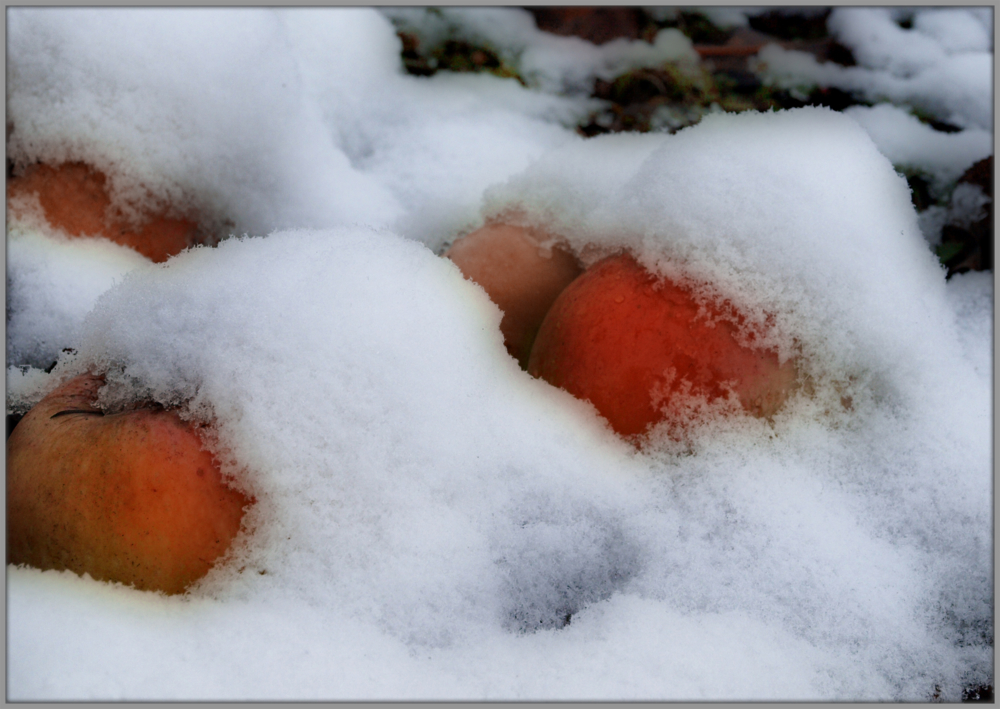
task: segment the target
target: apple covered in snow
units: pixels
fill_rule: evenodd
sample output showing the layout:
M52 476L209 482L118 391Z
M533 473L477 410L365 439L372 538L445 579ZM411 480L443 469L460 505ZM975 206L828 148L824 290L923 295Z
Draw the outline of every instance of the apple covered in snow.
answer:
M49 394L25 415L7 440L7 563L91 574L95 579L122 582L138 589L180 593L205 574L227 550L240 530L244 510L252 501L226 484L212 455L203 448L197 425L183 421L175 412L159 409L136 409L106 415L93 403L103 379L90 374L75 377Z
M500 326L508 352L525 368L537 332L549 308L561 291L579 275L581 269L575 257L546 234L534 229L502 223L490 223L456 241L444 255L457 265L466 278L480 285L503 313Z
M566 288L552 304L535 340L528 366L529 373L592 403L618 433L625 436L642 434L659 421L681 417L692 396L711 402L735 393L745 411L760 417L770 417L780 408L795 384L796 374L793 362L780 362L776 352L741 344L736 324L724 316L719 304L699 303L690 289L679 283L655 277L626 252L599 260Z
M8 206L16 212L18 203L35 196L49 224L72 237L89 236L105 237L116 243L132 248L155 262L162 262L196 243L196 224L183 219L169 218L162 214L152 215L140 226L132 225L112 213L106 175L81 162L68 162L53 166L39 163L30 167L22 175L8 180L7 189Z

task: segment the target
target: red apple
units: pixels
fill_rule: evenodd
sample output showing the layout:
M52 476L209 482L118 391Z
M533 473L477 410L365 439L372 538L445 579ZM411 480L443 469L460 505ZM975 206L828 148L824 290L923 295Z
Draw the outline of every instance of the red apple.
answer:
M105 415L93 403L102 379L92 375L82 375L57 388L29 411L13 430L7 442L7 563L28 565L43 569L67 569L99 579L130 584L139 589L179 593L206 574L239 532L245 509L252 501L226 484L212 455L204 449L196 425L181 420L175 412L159 409L140 409Z
M559 246L541 246L547 239L546 235L527 228L494 222L461 238L444 254L460 268L466 278L480 285L504 314L500 325L507 351L525 368L537 332L551 304L562 290L580 274L581 268L573 255Z
M652 275L627 254L610 256L593 265L563 291L551 307L539 331L529 361L528 372L593 404L618 433L625 436L642 434L659 421L681 417L692 396L711 402L726 397L731 388L746 411L760 417L772 416L785 401L797 378L793 362L780 363L776 351L747 347L738 343L736 326L721 317L722 308L711 304L699 314L699 306L688 287Z
M15 198L24 195L36 194L49 224L71 236L102 236L122 245L132 248L156 262L161 262L196 243L196 226L193 222L153 215L138 229L114 218L109 210L111 202L106 186L106 175L80 162L70 162L53 167L43 164L34 165L21 176L9 179L7 184L8 204Z

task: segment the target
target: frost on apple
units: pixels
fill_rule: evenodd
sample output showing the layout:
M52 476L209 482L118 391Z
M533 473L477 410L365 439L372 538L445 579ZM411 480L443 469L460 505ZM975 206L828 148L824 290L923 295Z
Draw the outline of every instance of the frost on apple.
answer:
M184 595L170 598L65 572L8 565L8 696L12 699L272 700L401 699L896 700L959 699L964 688L992 684L993 618L991 459L992 274L944 276L879 130L903 123L897 115L810 108L770 113L712 114L680 132L583 137L572 130L591 100L490 75L407 76L393 24L376 10L19 9L8 13L8 152L17 171L37 162L84 161L108 175L116 205L172 204L200 215L218 239L155 264L107 241L75 239L26 217L8 225L8 411L25 409L74 375L93 370L106 375L97 403L110 412L147 400L213 426L204 443L225 478L256 502L243 513L247 534ZM738 304L749 328L780 363L795 360L799 384L773 417L707 415L682 447L664 435L638 450L614 432L591 404L525 373L505 349L500 308L441 253L459 238L501 218L564 243L586 267L625 249L651 274L696 285L695 301ZM536 67L547 61L521 10L500 8L478 32L522 44ZM944 157L952 147L973 161L983 148L971 114L967 137L922 154L899 155L942 172L964 170ZM921 19L926 35L954 49L962 20ZM592 77L613 58L640 55L621 47L580 53Z

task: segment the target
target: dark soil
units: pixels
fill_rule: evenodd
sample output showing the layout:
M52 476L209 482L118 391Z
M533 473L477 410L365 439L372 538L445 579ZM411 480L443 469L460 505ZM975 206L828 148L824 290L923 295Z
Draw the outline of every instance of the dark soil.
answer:
M9 439L14 429L21 419L23 418L24 414L6 414L6 437Z
M645 11L637 7L561 7L525 7L534 17L537 27L543 31L563 36L577 36L599 45L618 38L637 39L648 39L658 31L657 25Z
M941 242L937 249L939 258L948 270L948 276L969 271L993 270L993 237L994 233L993 186L993 155L976 163L965 172L958 182L978 186L992 200L984 206L985 214L981 219L967 226L952 223L946 224L942 232Z
M994 703L994 695L992 685L979 685L981 686L970 687L963 690L962 702L981 702Z

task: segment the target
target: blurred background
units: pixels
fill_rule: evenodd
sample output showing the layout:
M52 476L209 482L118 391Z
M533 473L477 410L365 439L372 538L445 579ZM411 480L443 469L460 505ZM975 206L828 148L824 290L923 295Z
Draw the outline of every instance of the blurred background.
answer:
M698 122L706 112L783 109L812 105L850 113L863 125L909 183L924 235L950 275L975 270L992 270L993 207L992 89L993 7L835 8L815 7L542 7L508 8L509 26L493 17L489 23L467 8L384 8L398 31L406 71L424 77L440 72L486 72L517 79L523 85L560 93L587 92L597 106L575 128L584 137L623 131L671 133ZM625 72L595 77L589 85L554 85L532 69L528 55L543 42L516 22L516 13L528 14L540 33L577 39L608 50L639 40L654 45L665 31L678 31L688 38L699 60L635 61ZM577 44L552 45L554 51L573 52Z

